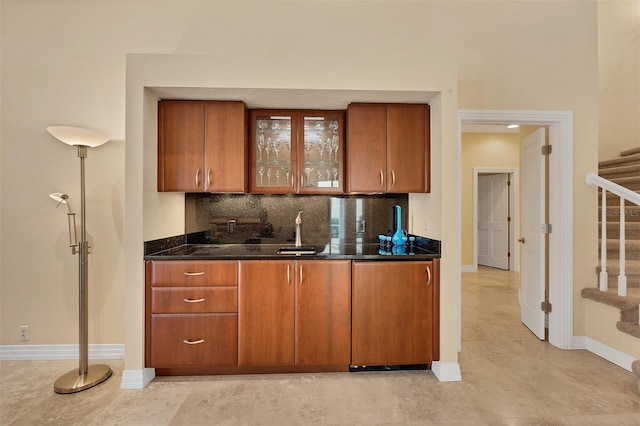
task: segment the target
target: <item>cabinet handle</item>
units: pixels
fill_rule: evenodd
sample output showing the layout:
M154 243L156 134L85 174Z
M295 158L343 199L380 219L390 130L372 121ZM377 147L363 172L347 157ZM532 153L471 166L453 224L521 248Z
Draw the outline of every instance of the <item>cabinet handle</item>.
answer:
M211 174L212 172L210 168L208 169L207 180L207 188L210 188L211 186Z
M199 182L200 168L197 168L196 174L195 175L195 179L196 187L199 187Z
M292 170L291 172L291 188L294 189L295 183L295 174Z
M289 286L290 284L290 265L287 265L287 282Z
M183 301L189 303L195 303L204 302L205 300L204 298L194 299L192 299L184 298Z
M183 342L184 343L190 345L195 345L200 344L205 342L205 340L204 339L192 340L188 339L184 339Z
M302 173L300 176L300 188L301 190L304 186L304 176Z
M395 187L396 175L395 177L395 172L392 168L392 187Z
M431 283L431 271L429 267L426 267L427 277L427 281L426 285L429 286Z
M383 187L384 185L384 175L382 170L380 170L380 186Z
M183 274L186 276L200 276L205 275L205 272L184 272Z
M303 268L301 264L299 268L299 273L300 283L302 286L303 280Z

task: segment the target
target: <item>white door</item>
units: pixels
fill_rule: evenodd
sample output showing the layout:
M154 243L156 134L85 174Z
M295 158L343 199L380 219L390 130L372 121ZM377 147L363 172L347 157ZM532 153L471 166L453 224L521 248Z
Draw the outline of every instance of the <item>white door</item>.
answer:
M509 224L508 220L509 212L508 173L478 175L478 245L477 249L478 255L477 264L502 269L509 269Z
M545 318L544 313L541 309L541 304L545 299L545 240L541 230L545 219L545 160L540 148L545 144L545 128L540 128L521 141L521 180L522 184L521 197L521 236L519 240L521 247L521 285L518 296L521 308L521 321L540 339L545 339Z

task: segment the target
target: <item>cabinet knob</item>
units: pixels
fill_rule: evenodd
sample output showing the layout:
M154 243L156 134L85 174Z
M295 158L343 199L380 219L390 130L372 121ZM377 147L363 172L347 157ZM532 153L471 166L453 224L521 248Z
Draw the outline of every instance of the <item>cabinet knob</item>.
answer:
M525 239L523 236L521 239L520 237L517 241L523 244L525 243Z

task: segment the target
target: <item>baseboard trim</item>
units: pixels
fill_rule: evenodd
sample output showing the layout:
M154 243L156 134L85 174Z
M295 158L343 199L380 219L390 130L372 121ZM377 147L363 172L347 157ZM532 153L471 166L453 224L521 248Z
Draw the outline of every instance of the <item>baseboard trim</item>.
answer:
M591 338L586 336L573 336L572 341L572 349L581 349L586 350L622 368L631 372L632 370L631 365L635 359L635 358L608 346Z
M434 361L431 367L432 371L436 377L439 381L444 382L460 381L462 380L460 368L459 364L456 362L446 362Z
M462 273L466 273L471 272L471 273L476 272L474 265L461 265L461 269L460 269Z
M79 359L79 345L75 344L69 345L0 345L0 360L56 360ZM124 344L88 344L88 354L90 359L124 359L125 351Z
M155 368L146 368L141 370L124 370L122 375L121 384L121 389L142 389L148 385L155 377Z

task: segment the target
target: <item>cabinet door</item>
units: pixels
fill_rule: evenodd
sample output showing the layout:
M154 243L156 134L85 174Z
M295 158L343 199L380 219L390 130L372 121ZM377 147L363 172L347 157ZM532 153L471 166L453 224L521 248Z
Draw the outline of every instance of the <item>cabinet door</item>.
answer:
M298 173L299 178L298 193L321 194L340 193L344 192L343 166L344 148L343 144L344 138L344 113L340 111L299 111L298 120L298 164L300 165Z
M352 365L383 365L428 364L432 363L432 302L433 274L431 262L354 262L352 269Z
M204 102L198 101L160 101L158 105L158 191L202 192L204 187Z
M300 176L297 171L297 146L296 142L297 132L295 128L297 114L292 111L266 110L252 110L250 114L250 183L249 187L251 193L296 193Z
M238 261L214 260L186 260L184 261L152 261L148 262L151 277L150 281L152 286L233 286L237 285Z
M420 104L388 104L387 112L387 193L421 193L426 192L426 169L427 129L426 122L427 106Z
M346 161L347 165L347 192L386 193L386 154L387 121L385 104L349 104L347 111L347 140L346 151L347 157Z
M246 192L247 188L247 111L244 102L205 102L205 132L206 136L205 151L204 190L208 192Z
M325 261L310 260L306 261L296 261L296 266L295 361L296 365L348 365L350 361L350 310L351 306L350 291L350 281L351 261L347 260Z
M239 365L267 366L286 365L294 365L294 295L295 290L294 261L256 261L240 261L239 304Z
M151 333L150 366L159 368L164 367L182 367L237 366L237 313L224 313L222 314L152 314L151 319Z
M237 287L151 287L151 313L237 313Z

